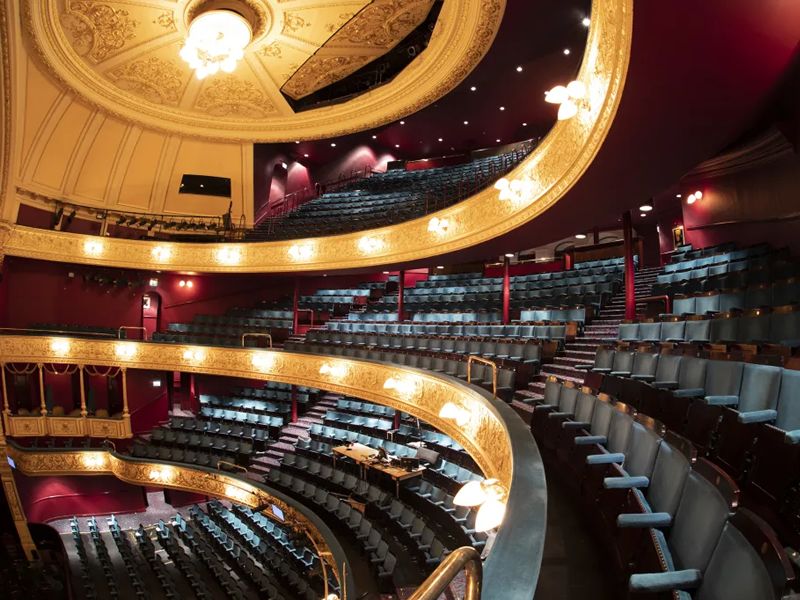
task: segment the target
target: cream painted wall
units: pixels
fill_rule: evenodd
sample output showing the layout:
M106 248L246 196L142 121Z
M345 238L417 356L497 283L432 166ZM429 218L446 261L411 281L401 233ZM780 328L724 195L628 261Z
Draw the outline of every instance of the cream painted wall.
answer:
M253 152L251 143L227 143L187 138L144 129L122 121L78 100L63 89L59 82L46 73L24 45L12 42L9 46L14 81L12 115L14 159L10 171L10 189L21 188L41 195L90 206L149 213L216 215L226 212L230 200L236 223L243 214L248 224L253 222ZM210 175L231 178L232 199L178 194L182 174ZM2 214L7 219L15 219L19 198L10 193L5 199Z

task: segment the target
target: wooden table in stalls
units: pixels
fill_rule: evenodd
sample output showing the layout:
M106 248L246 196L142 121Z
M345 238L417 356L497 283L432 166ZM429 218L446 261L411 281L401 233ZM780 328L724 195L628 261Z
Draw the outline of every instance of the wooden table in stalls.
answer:
M384 463L377 460L378 451L360 443L355 443L351 445L344 445L333 448L334 467L337 455L349 458L356 462L361 467L361 477L366 480L366 470L370 468L385 473L395 481L396 492L396 496L399 497L399 490L400 482L409 479L421 476L426 467L419 467L410 471L400 467Z

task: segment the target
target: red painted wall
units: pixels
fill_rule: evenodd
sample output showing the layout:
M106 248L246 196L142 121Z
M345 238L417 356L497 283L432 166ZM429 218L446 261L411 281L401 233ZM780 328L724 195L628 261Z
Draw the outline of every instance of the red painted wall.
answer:
M531 262L520 264L514 264L510 265L510 275L513 276L562 271L564 267L564 263L561 259L548 262ZM487 267L484 272L485 277L503 277L503 265Z
M15 470L14 477L27 518L32 522L46 522L56 519L74 516L84 516L115 513L121 514L145 511L147 507L146 497L143 488L122 482L111 476L71 477L66 476L52 477L28 477Z

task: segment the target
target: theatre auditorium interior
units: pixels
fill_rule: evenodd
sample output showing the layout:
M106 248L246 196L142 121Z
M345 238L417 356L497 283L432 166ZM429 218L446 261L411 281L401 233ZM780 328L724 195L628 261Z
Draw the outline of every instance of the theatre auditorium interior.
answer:
M800 600L800 0L0 0L0 600Z

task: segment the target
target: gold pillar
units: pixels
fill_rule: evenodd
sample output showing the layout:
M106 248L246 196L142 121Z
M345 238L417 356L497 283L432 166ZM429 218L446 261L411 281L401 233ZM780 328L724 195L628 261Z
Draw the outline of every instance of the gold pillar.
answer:
M84 365L78 365L79 371L79 376L81 412L81 417L85 419L87 417L88 413L86 402L85 386L84 375Z
M0 376L2 383L2 390L4 406L3 413L3 422L5 430L9 430L9 418L11 414L7 389L6 372L5 363L0 363Z
M127 389L126 368L122 367L121 369L122 375L122 386L123 408L123 419L128 420L130 417L128 404Z
M47 416L47 411L45 397L44 379L43 372L43 363L38 363L37 365L39 373L40 397L40 407L42 416Z
M21 545L26 557L30 561L35 561L39 559L35 544L30 533L27 520L24 511L7 457L5 438L0 444L0 480L7 503L18 534Z

